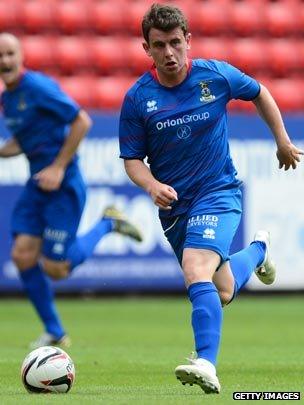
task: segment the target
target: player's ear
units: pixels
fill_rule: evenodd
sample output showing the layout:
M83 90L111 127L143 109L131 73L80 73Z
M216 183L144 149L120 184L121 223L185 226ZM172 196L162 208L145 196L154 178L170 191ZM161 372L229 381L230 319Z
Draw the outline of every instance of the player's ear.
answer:
M186 45L187 50L190 50L191 48L191 33L187 33L185 36L185 38L187 46Z
M145 42L143 42L142 45L146 53L150 58L151 56L150 49L148 44Z

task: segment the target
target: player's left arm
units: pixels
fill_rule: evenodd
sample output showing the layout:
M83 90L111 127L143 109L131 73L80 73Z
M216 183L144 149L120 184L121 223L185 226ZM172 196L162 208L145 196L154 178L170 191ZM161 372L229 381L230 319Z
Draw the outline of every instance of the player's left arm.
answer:
M300 155L304 155L304 152L296 147L291 141L285 128L280 111L274 99L266 87L260 84L261 88L259 95L252 101L254 103L259 114L267 124L271 130L277 145L277 157L279 161L279 168L283 168L287 171L291 166L294 170L297 166L297 162L300 162Z
M71 124L69 132L57 156L51 165L47 166L39 172L35 174L34 178L38 181L39 187L46 191L53 191L59 189L64 177L65 171L67 166L75 154L81 141L87 133L91 126L91 120L87 113L83 110L80 110L78 114Z

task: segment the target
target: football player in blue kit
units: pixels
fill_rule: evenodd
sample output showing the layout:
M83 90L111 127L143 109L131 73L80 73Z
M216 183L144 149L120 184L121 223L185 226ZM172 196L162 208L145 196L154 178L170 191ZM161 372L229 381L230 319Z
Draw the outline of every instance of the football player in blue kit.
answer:
M12 232L14 236L14 244L12 250L12 257L19 271L24 288L45 327L45 332L32 344L33 348L46 345L69 345L69 339L62 325L54 304L54 298L48 277L59 279L67 277L73 269L84 261L91 255L96 245L103 236L114 231L140 241L141 235L137 228L127 221L115 207L108 207L104 212L103 216L89 232L79 237L76 234L85 202L86 190L78 165L76 152L79 144L90 128L91 121L87 113L62 91L56 82L44 74L24 69L20 44L16 37L8 33L1 33L0 38L0 76L5 86L1 99L5 123L13 136L0 148L0 157L9 157L25 153L30 167L30 176L16 205L12 217Z
M192 305L192 322L197 358L189 359L191 363L178 366L175 370L176 377L183 383L197 384L207 393L220 393L220 385L216 372L216 362L220 342L222 322L222 307L232 300L254 272L263 283L270 284L275 280L275 268L269 253L269 232L262 230L257 232L250 246L229 257L230 246L239 224L242 210L240 184L229 151L227 136L227 115L226 106L230 99L240 99L253 102L261 116L268 125L276 141L279 166L284 169L295 168L303 152L292 144L285 129L278 107L267 89L255 80L224 61L198 59L190 61L187 57L191 35L188 30L187 22L182 12L176 7L154 4L145 15L142 22L144 49L154 62L152 69L144 74L127 92L122 107L120 121L120 148L126 171L132 181L149 193L154 202L159 208L159 214L164 233L171 245L182 267L189 299ZM142 161L147 157L148 166Z

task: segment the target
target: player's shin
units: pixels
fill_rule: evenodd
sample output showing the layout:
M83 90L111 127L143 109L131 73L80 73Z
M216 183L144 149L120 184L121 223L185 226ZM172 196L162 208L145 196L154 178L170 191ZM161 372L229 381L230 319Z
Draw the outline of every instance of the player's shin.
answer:
M222 321L222 309L220 299L215 285L211 282L196 282L198 283L191 284L188 289L188 295L192 305L192 324L197 354L198 358L202 358L210 362L215 365L220 341Z
M246 248L232 255L230 259L230 267L234 277L235 282L234 293L230 303L233 299L247 282L258 265L264 260L265 254L265 244L259 242L255 242Z
M103 218L95 224L95 226L86 233L76 238L75 240L69 248L67 252L67 259L70 263L70 271L82 263L89 257L92 255L95 247L103 236L109 233L113 230L113 225L111 220Z
M65 333L57 312L55 306L54 299L54 295L48 279L38 264L37 265L27 270L20 272L20 277L27 295L34 306L40 318L44 325L47 332L57 338L61 338Z

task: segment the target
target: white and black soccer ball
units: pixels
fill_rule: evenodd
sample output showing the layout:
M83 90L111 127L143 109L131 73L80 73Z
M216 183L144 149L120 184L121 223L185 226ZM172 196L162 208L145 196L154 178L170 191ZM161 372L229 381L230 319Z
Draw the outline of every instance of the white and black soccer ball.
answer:
M71 388L75 379L75 368L73 362L67 353L60 348L49 346L43 346L29 353L24 360L21 369L21 375L23 383L28 392L35 393L67 393Z

